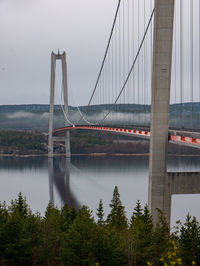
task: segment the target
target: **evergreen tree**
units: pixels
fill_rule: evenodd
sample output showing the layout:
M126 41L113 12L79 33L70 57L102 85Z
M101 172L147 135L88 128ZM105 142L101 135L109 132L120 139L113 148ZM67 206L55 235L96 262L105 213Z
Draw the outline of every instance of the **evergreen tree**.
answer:
M27 217L31 212L30 207L29 209L28 205L26 201L26 198L23 198L23 196L21 192L18 194L18 198L13 201L12 199L11 204L11 206L9 207L12 213L17 213L21 216L23 217Z
M62 223L61 214L58 208L54 208L52 204L53 203L49 203L46 210L45 215L42 221L42 235L41 256L41 260L45 261L43 263L45 264L45 262L49 265L55 265L58 263L59 259L58 260L59 254L59 250L61 242L62 236Z
M129 233L129 239L128 256L130 265L145 265L147 260L148 260L153 257L152 256L153 234L153 225L151 217L148 210L147 206L145 206L144 212L142 208L140 201L137 201L136 206L134 209L133 214L131 219L131 223Z
M97 222L99 226L105 225L104 224L104 213L102 199L100 199L99 206L97 210L97 214L96 212L98 218L98 222Z
M152 228L153 226L153 220L152 216L149 211L147 204L146 204L144 208L143 217L143 221L147 224L149 224Z
M62 232L67 232L67 231L69 227L71 223L72 225L71 216L71 212L69 207L67 203L63 206L63 207L61 211L61 219L62 229L61 227Z
M73 205L70 211L70 222L73 223L78 214L76 209Z
M5 241L7 232L6 231L6 226L8 219L8 212L5 202L2 205L0 202L0 266L1 264L1 260L2 262L5 258L5 243L6 245Z
M36 256L37 250L38 245L39 246L40 242L39 240L40 220L37 215L33 215L30 210L26 202L25 197L24 199L21 193L20 193L17 200L11 202L11 206L8 209L8 216L6 224L4 229L5 234L4 236L5 248L4 253L9 265L31 265L33 261L36 262L37 260Z
M127 265L127 263L125 251L125 239L124 241L125 234L120 232L113 227L111 227L106 225L104 226L98 226L97 231L94 236L95 237L94 242L94 249L95 261L99 263L99 265L111 265L116 266Z
M140 201L138 200L136 204L136 208L135 206L131 219L131 225L133 223L136 218L142 218L143 214L142 216L142 210L143 212Z
M160 259L160 257L164 256L164 255L169 249L170 243L169 245L170 236L170 232L168 222L167 224L166 219L161 210L157 209L159 219L154 230L153 237L153 256L152 256L154 260L153 262L157 265L159 263Z
M188 214L186 218L186 222L181 226L180 233L181 233L179 238L180 248L180 254L183 259L184 265L192 265L192 261L196 261L196 265L200 265L200 225L198 221L197 221L195 217L192 217Z
M122 230L127 228L128 227L127 220L125 213L124 207L121 202L120 197L120 195L118 191L118 187L116 185L113 192L113 197L110 204L109 205L111 209L111 211L107 218L107 223L112 226L116 228L117 229Z
M95 246L95 235L97 231L97 226L94 221L94 219L91 215L91 211L84 205L79 212L73 223L70 227L62 244L60 251L60 257L62 261L63 265L71 266L88 265L95 265L96 262L94 254L95 254L94 250Z

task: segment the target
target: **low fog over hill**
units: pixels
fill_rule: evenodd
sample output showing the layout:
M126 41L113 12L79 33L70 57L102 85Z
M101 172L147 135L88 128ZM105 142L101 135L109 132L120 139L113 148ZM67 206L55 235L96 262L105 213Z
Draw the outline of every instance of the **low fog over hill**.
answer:
M129 126L134 125L138 125L149 126L150 122L150 105L123 104L119 104L114 107L110 105L86 106L80 107L80 111L75 107L69 107L69 117L73 124L85 124L85 121L81 117L80 112L85 115L85 119L91 122L101 121L108 112L112 110L111 114L108 116L104 122L105 125L125 125ZM4 105L0 106L0 129L13 129L21 130L19 129L48 131L49 105L34 105ZM200 123L200 115L199 111L200 103L187 103L183 104L170 105L170 126L174 127L197 128ZM65 126L65 119L60 106L56 105L54 107L54 128Z

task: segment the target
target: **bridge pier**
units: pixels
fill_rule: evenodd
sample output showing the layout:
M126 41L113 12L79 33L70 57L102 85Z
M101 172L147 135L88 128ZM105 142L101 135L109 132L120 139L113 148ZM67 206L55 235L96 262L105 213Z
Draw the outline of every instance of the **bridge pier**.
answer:
M152 80L152 96L151 119L150 153L149 166L149 188L148 203L150 211L156 224L158 220L158 215L157 208L163 211L165 215L169 216L169 196L166 191L167 165L168 141L169 114L170 98L171 72L172 50L173 31L174 11L174 0L155 0L154 29L153 65Z
M48 149L48 157L53 157L54 155L54 142L57 141L61 141L65 142L65 155L66 157L70 157L70 133L68 132L65 133L65 137L61 139L56 137L53 137L53 128L54 108L54 104L55 86L55 82L56 72L55 74L56 66L56 60L61 60L62 66L62 77L64 102L64 110L66 115L68 115L68 95L67 74L66 53L60 54L61 53L55 54L53 51L51 54L51 71L50 92L50 99L49 120L49 128ZM68 126L68 123L66 123L66 126Z
M172 195L185 194L200 194L200 173L196 172L177 172L175 173L167 173L166 179L165 182L165 191L164 196L165 208L164 210L168 224L170 224L171 210L171 199Z

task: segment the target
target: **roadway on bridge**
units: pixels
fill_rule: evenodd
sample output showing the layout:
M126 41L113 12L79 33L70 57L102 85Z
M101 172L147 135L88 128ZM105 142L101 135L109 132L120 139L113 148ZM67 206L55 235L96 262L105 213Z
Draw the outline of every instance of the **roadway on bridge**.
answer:
M62 136L64 135L66 131L81 130L90 130L94 131L107 132L120 134L148 139L150 139L150 131L134 129L130 129L114 127L102 126L69 126L61 128L60 128L53 131L53 135L56 136ZM185 137L183 133L187 131L178 131L178 134L181 134L177 136L177 131L174 135L172 130L170 131L169 132L169 142L175 144L193 147L196 148L200 148L200 138L187 136L189 132L188 131ZM200 133L190 132L193 134L198 134Z

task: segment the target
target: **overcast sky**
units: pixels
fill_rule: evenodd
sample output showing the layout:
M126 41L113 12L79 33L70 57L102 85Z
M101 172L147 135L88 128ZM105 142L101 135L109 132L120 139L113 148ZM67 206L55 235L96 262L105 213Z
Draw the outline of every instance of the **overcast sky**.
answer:
M49 103L50 69L50 55L52 50L57 52L58 48L62 51L65 50L67 54L68 68L69 89L72 93L78 105L87 104L89 97L94 86L109 35L117 4L117 0L11 0L0 0L0 34L1 38L0 45L0 104L17 104L40 103Z
M87 104L95 83L100 67L107 43L118 1L116 0L0 0L0 34L1 38L0 45L0 105L5 104L10 104L49 103L50 79L50 56L52 51L57 52L59 47L61 52L66 51L67 55L68 70L69 100L69 105L83 105ZM183 12L184 16L183 23L183 82L183 102L191 101L191 81L193 76L193 101L200 101L200 66L199 61L200 55L199 51L200 43L199 34L200 30L199 17L200 8L198 0L193 0L193 34L194 38L193 49L193 73L190 70L191 61L189 55L191 53L190 16L191 1L185 0L177 0L175 37L177 43L176 48L176 56L173 56L171 103L175 102L175 87L176 89L176 102L180 102L180 67L179 63L180 59L180 27L179 23L180 19L180 3L183 3ZM58 81L57 86L56 103L60 103L60 93L61 87ZM61 77L58 64L57 81ZM135 3L142 3L142 1L135 1ZM177 71L174 70L176 60L176 65ZM122 3L133 2L129 0ZM140 34L142 37L143 28ZM138 38L135 35L134 40Z

